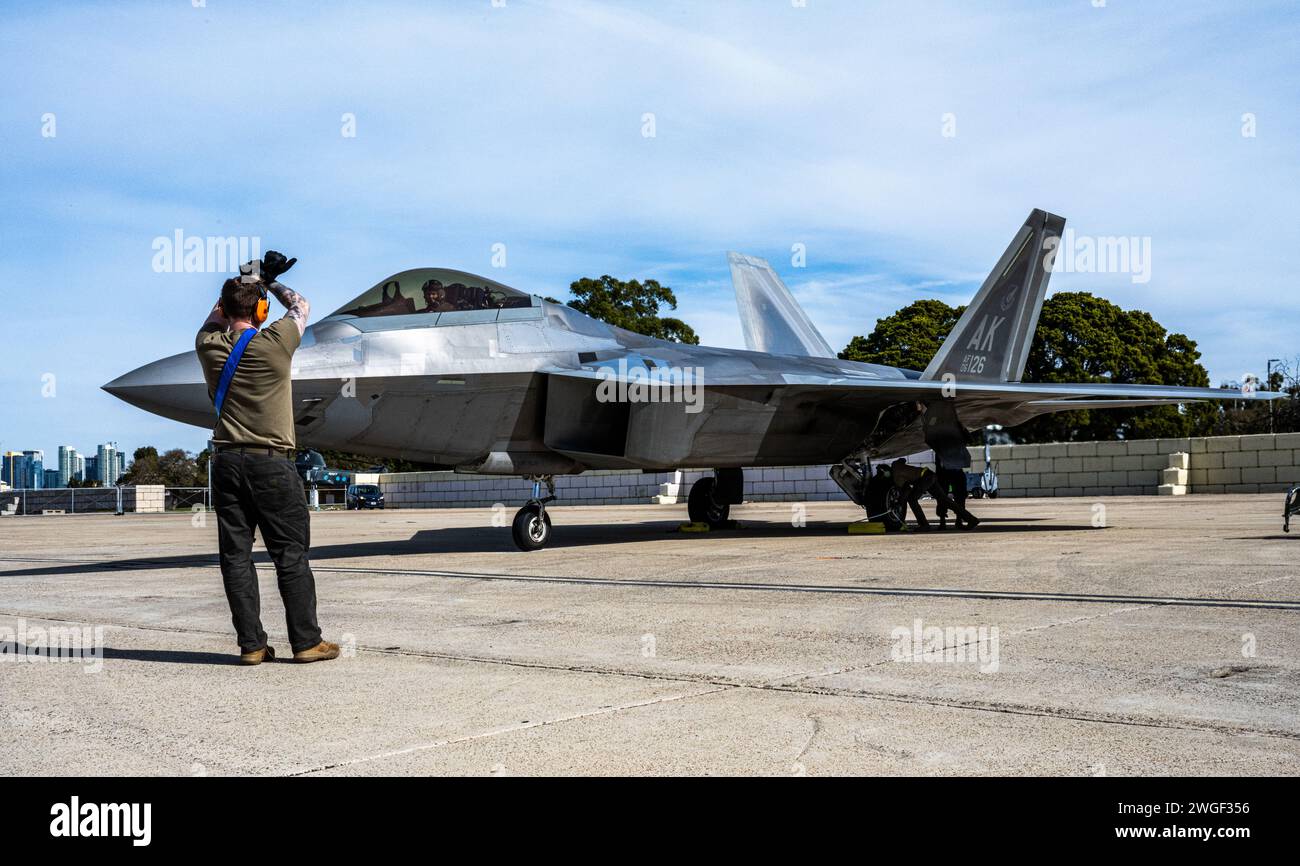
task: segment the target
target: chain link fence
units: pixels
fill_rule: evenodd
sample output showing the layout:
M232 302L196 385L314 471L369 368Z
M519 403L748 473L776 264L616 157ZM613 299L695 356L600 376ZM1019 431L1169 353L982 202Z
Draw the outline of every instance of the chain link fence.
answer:
M210 493L209 488L165 488L165 511L184 511L211 510Z
M134 512L136 508L136 490L132 487L100 488L11 489L0 493L0 513L7 515L118 513ZM208 488L165 488L163 506L165 511L185 511L208 510L212 507Z

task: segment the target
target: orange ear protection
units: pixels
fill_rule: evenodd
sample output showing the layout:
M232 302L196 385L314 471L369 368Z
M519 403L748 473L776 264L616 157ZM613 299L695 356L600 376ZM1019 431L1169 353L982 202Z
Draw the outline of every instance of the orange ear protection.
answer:
M254 325L259 328L264 324L269 315L269 302L268 295L265 283L261 283L260 295L255 308L253 319Z
M258 281L259 293L259 297L255 305L252 316L252 320L255 327L261 328L269 316L270 307L267 287L264 282ZM222 313L228 315L225 310L224 306L219 298L218 305L221 309Z

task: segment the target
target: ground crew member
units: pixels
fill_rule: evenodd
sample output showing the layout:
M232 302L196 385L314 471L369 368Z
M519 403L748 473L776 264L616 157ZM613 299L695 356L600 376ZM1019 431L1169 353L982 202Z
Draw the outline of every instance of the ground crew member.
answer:
M971 459L965 443L964 428L957 416L955 408L950 400L940 400L930 404L919 404L924 412L921 420L925 442L934 451L938 489L945 494L943 498L936 496L937 510L941 528L946 528L949 501L954 502L957 528L973 528L979 521L964 508L967 495L966 469L971 465Z
M899 458L891 464L890 475L895 486L902 490L917 524L917 529L924 532L929 530L929 523L919 501L921 495L932 490L936 479L935 474L927 468L910 466L906 462L905 458Z
M936 453L936 484L947 496L953 502L964 511L968 495L967 484L967 477L965 469L944 469ZM936 500L938 517L941 529L946 529L949 510L942 500ZM963 518L959 516L955 518L958 529L964 527Z
M903 490L908 504L916 521L918 531L928 531L930 526L919 501L921 496L928 492L933 496L941 509L954 511L958 515L959 523L963 518L969 528L973 528L980 522L963 507L952 500L937 482L939 476L927 468L907 465L905 458L899 458L891 464L890 471L894 485Z
M263 258L243 266L241 275L223 283L220 299L196 336L196 350L219 417L212 438L215 451L211 481L218 523L220 568L244 665L256 665L276 658L261 624L258 581L251 555L254 533L257 529L275 565L294 661L307 662L334 659L340 654L338 645L323 641L317 620L315 583L308 559L310 527L303 486L292 461L296 450L290 370L291 360L305 330L310 307L306 299L275 280L297 261L270 250ZM286 307L286 316L260 331L268 314L268 293Z

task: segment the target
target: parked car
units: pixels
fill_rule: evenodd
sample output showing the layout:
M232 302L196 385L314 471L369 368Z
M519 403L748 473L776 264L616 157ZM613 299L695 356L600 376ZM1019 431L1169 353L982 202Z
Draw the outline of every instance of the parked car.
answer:
M345 510L377 509L384 509L384 496L378 485L368 484L352 485L347 488L345 498Z

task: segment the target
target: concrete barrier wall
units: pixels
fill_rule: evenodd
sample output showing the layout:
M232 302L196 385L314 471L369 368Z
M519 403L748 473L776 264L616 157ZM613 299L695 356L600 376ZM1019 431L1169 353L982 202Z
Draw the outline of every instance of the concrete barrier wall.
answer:
M490 507L497 502L518 506L531 496L532 484L517 477L477 476L450 472L428 472L372 475L357 474L354 484L378 483L383 491L387 507L418 508ZM648 504L673 473L645 473L622 471L590 471L578 476L561 476L556 478L557 495L564 504Z
M383 490L387 506L410 508L489 507L496 503L521 504L531 495L531 484L516 477L475 476L448 472L371 474L359 474L353 479L356 484L375 483ZM574 505L639 504L685 502L691 485L712 470L687 470L659 473L619 470L594 470L575 476L556 477L556 492L560 503ZM809 501L848 500L828 475L829 466L820 466L753 469L745 471L744 495L745 501Z
M1300 483L1300 433L1186 439L1163 439L1111 442L994 446L991 450L1002 496L1091 496L1156 494L1173 453L1189 454L1188 493L1256 493L1279 492ZM984 469L982 449L972 449L973 471Z
M1300 482L1300 433L1253 436L995 446L990 451L997 468L1001 496L1073 496L1156 495L1172 454L1189 454L1188 493L1258 493L1283 491ZM531 484L515 477L475 476L448 472L357 475L353 483L379 483L389 507L408 508L489 507L499 502L513 507L531 496ZM691 484L708 470L694 470L660 473L618 470L602 470L555 478L561 504L587 505L671 503L685 500ZM744 488L746 501L809 501L848 500L828 475L828 465L746 470ZM983 448L971 448L972 471L984 470Z
M137 485L134 489L134 505L133 510L137 513L162 513L166 510L165 506L166 498L166 488L162 485Z

